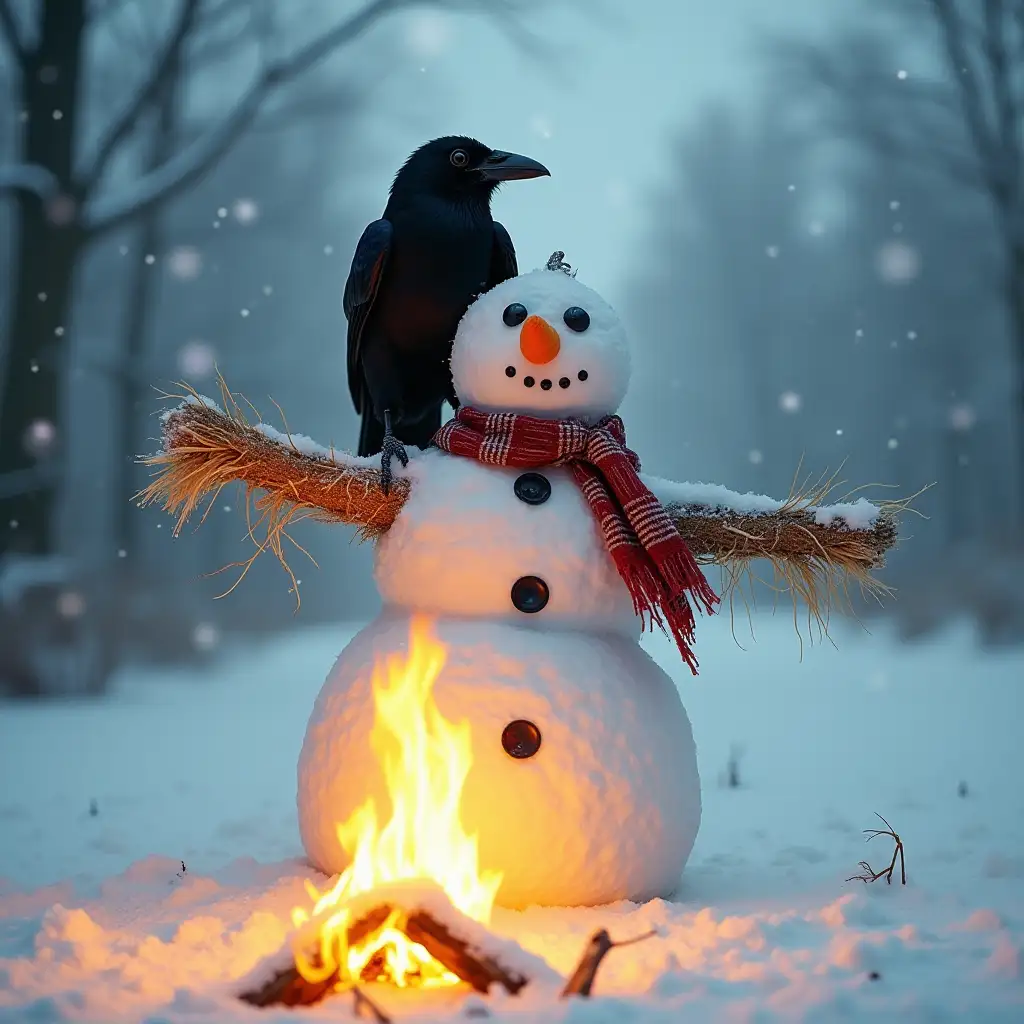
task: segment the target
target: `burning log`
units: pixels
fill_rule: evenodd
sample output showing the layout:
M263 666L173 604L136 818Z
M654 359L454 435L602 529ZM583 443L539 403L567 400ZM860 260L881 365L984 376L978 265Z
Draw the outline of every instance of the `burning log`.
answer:
M393 525L410 493L410 480L399 476L385 496L377 462L318 446L307 438L276 430L261 421L250 423L236 396L220 381L225 411L193 391L181 396L185 402L163 416L164 450L142 461L158 470L155 479L139 496L142 503L159 502L177 518L176 533L209 496L208 510L222 487L238 480L246 485L248 522L257 553L241 565L241 578L258 555L269 548L291 575L283 547L289 525L303 518L355 525L365 538L379 537ZM662 501L700 562L726 567L726 592L733 590L754 559L770 560L784 588L807 602L812 616L824 626L826 605L852 581L877 594L886 591L872 576L896 541L896 517L909 507L909 500L880 502L869 517L850 518L852 506L822 504L835 485L833 479L800 488L787 502L770 503L771 509L755 512L744 509L744 496L732 495L725 504L662 495Z
M336 989L341 979L337 970L320 981L312 982L303 977L293 963L275 973L267 982L258 988L246 991L239 995L240 1000L256 1007L263 1007L279 1005L291 1007L315 1005ZM373 909L349 926L347 936L349 945L358 945L384 926L394 910L390 905L384 904Z
M492 985L499 985L511 994L516 995L533 979L516 966L504 962L501 948L508 941L487 936L480 925L461 914L445 900L445 907L398 909L394 900L389 900L360 915L347 929L348 946L354 947L374 938L375 934L386 928L396 929L412 942L420 944L439 964L477 992L487 995ZM356 990L358 999L368 1002L366 995L355 988L354 981L375 981L384 974L385 956L375 954L365 966L359 979L344 979L340 968L321 980L308 981L294 963L275 971L265 983L240 994L241 1001L257 1007L315 1005L337 990ZM439 894L434 894L430 902L435 903ZM370 1012L381 1012L375 1006Z
M501 964L497 958L484 952L473 949L467 941L453 934L450 928L424 911L418 910L405 919L402 929L410 939L421 944L435 959L481 994L487 994L492 984L498 983L510 994L514 995L527 985L528 979L521 974Z

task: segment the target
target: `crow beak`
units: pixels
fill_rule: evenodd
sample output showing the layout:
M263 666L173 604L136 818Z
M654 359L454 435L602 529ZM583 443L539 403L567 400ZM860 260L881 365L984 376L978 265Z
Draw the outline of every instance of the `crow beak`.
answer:
M486 180L495 181L502 181L526 179L544 176L551 176L549 170L539 162L523 155L498 151L493 151L479 167L479 172Z

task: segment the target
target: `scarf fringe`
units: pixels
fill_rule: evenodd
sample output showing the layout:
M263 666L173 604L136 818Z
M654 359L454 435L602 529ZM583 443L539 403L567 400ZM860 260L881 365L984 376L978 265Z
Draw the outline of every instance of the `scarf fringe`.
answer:
M656 626L666 635L673 639L682 657L694 676L698 675L698 661L692 649L695 639L696 622L693 605L690 600L691 593L698 598L707 614L713 614L714 606L719 600L698 568L699 581L673 593L666 587L666 583L649 564L641 565L633 562L617 566L631 596L635 613L640 620L643 632Z

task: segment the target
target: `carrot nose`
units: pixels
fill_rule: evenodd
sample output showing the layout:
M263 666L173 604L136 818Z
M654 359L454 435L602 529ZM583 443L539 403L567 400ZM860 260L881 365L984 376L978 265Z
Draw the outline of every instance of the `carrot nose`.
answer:
M520 348L523 355L529 362L539 365L549 363L558 355L560 348L560 340L557 332L542 316L530 315L522 325L520 333Z

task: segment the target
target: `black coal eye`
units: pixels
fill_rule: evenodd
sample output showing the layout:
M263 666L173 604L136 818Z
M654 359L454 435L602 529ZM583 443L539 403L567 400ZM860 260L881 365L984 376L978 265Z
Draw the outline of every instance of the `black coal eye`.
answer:
M590 325L590 317L586 310L577 306L567 308L563 315L563 319L566 325L575 332L583 332L587 330Z
M511 378L515 377L517 372L515 367L511 365L506 367L505 372L507 377Z
M461 149L454 149L450 155L450 163L457 168L463 168L468 164L469 158L467 153Z
M520 303L512 303L506 307L503 313L503 321L507 326L512 327L518 326L524 322L528 316L528 312L525 306Z

